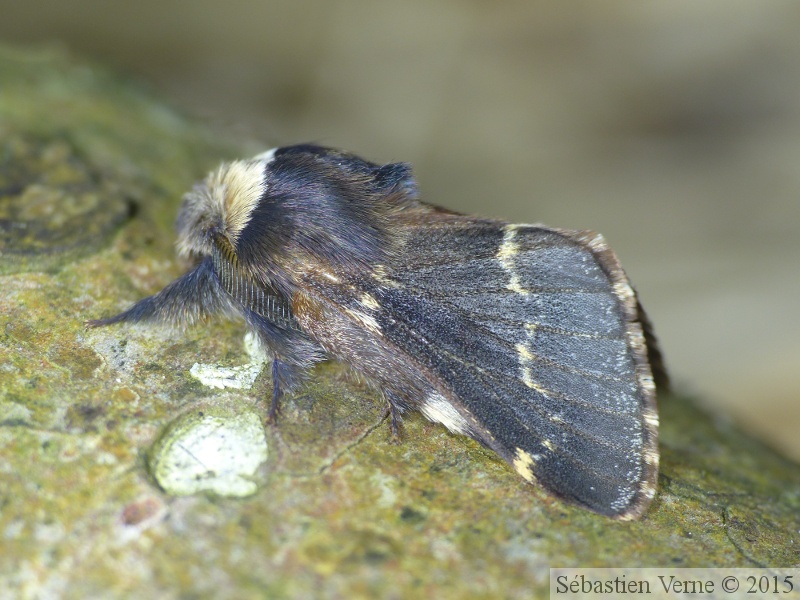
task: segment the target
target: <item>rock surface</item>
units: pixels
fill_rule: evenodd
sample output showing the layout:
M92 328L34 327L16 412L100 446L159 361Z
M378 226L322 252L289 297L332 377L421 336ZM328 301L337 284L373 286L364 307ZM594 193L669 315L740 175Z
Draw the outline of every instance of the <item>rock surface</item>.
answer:
M168 436L194 423L205 423L204 437L218 443L201 414L229 420L222 434L238 436L236 423L249 423L244 442L260 441L252 432L252 412L264 415L271 382L265 370L249 389L208 387L189 373L196 362L228 369L253 364L242 342L243 326L235 323L208 323L183 333L139 325L85 330L83 320L113 314L172 280L182 269L174 258L172 224L182 193L221 159L254 151L215 138L123 79L54 51L0 50L0 57L0 448L0 597L272 597L426 597L525 598L546 594L550 566L800 566L800 468L680 397L663 397L660 402L662 467L658 495L642 520L621 524L566 505L528 485L490 451L415 414L406 419L401 441L393 440L379 400L339 364L322 364L305 387L284 401L279 426L265 428L265 460L245 480L245 497L226 497L203 491L187 496L167 495L155 481L162 449L181 444ZM216 475L211 467L194 471L196 478Z

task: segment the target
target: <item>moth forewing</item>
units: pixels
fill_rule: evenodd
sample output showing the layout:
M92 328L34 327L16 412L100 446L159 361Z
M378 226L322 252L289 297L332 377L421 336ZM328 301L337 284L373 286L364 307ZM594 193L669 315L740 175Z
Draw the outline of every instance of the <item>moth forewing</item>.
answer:
M414 405L430 418L444 423L452 430L470 434L498 452L528 481L535 481L557 495L618 519L637 517L652 496L657 469L656 420L654 392L632 290L614 257L599 237L583 232L564 232L537 226L515 225L463 217L456 222L450 216L444 229L434 220L411 228L407 249L388 277L366 288L382 308L373 315L385 340L426 375L433 392L428 391ZM437 240L433 247L425 240Z
M613 254L598 235L445 215L441 220L431 213L424 222L404 223L406 244L390 264L378 265L367 274L330 273L320 268L309 270L294 309L301 327L322 344L330 354L348 362L384 390L397 409L415 408L454 432L472 436L501 454L526 481L540 484L554 494L618 519L636 518L646 506L655 488L657 457L654 393L633 293Z

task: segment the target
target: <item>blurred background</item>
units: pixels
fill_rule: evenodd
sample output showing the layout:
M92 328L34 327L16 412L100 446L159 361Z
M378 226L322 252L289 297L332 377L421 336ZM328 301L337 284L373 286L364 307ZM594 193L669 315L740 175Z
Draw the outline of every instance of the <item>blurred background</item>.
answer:
M221 133L263 147L310 141L347 148L374 161L413 162L424 199L458 210L511 220L603 232L620 257L653 321L678 390L694 395L720 416L728 416L795 460L800 460L800 32L800 4L793 0L740 1L728 0L642 2L437 0L373 1L364 0L115 2L88 0L65 2L0 0L0 44L58 44L140 78L181 110L201 118Z

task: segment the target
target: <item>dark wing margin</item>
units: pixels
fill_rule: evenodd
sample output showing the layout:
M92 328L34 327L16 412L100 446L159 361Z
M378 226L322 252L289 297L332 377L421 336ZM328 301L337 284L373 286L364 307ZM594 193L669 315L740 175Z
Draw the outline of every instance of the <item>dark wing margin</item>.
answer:
M655 494L658 462L655 390L636 296L619 262L600 235L590 232L561 231L543 227L472 221L459 227L421 228L410 237L403 264L392 271L393 285L379 284L369 290L380 302L379 325L384 336L442 384L440 392L469 425L469 433L504 457L526 481L537 482L556 495L618 520L640 517Z

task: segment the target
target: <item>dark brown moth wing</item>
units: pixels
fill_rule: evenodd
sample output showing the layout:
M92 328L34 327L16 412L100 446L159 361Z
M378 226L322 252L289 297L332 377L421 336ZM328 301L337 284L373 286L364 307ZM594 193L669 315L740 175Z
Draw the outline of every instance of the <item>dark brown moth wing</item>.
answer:
M381 305L375 316L384 338L443 384L439 391L470 424L470 433L504 457L527 481L536 481L554 494L606 515L621 519L638 517L654 495L658 461L655 392L634 293L616 259L599 235L465 219L461 226L423 226L413 229L401 262L385 280L367 290Z

